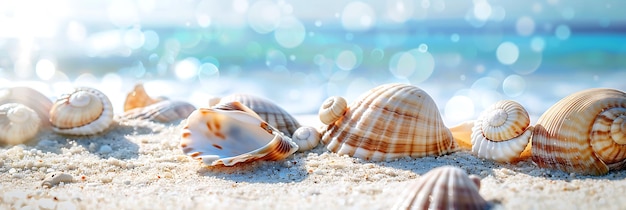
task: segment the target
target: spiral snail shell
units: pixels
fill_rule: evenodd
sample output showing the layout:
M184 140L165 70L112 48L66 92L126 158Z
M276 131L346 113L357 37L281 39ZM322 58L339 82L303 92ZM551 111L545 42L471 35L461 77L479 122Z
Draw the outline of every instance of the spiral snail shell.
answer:
M90 135L102 132L109 127L113 120L113 110L112 105L108 97L98 90L86 87L75 88L71 93L62 95L54 104L50 111L50 119L53 131L61 134L78 135Z
M424 91L417 87L405 84L385 84L374 88L362 95L345 109L342 100L330 99L323 104L320 113L320 119L337 119L333 122L327 120L327 125L323 131L322 141L330 151L368 160L390 160L405 157L421 157L431 155L442 155L454 151L456 147L449 129L445 127L434 100ZM324 114L334 115L327 118ZM334 116L344 112L338 117Z
M41 120L37 113L32 109L19 103L9 103L0 105L0 144L5 144L14 145L23 143L33 138L38 132L41 124Z
M312 149L316 147L319 143L321 136L318 130L313 127L309 126L302 126L295 131L292 137L292 139L298 146L298 151L302 152L303 151L307 151Z
M534 128L532 139L532 160L541 167L561 170L567 172L588 175L604 175L610 170L622 169L626 164L626 93L615 89L595 88L574 93L560 100L541 115Z
M52 106L52 101L42 93L34 89L27 87L17 86L19 87L15 87L0 89L0 105L10 103L16 103L21 104L35 111L41 120L40 122L42 126L49 127L50 125L48 120L49 118L49 112Z

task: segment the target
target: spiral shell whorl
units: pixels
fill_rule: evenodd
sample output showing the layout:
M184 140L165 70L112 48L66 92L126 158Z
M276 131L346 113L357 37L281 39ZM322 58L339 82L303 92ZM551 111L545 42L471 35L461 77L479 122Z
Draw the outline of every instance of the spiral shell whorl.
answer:
M347 109L347 102L344 98L336 96L334 96L325 100L320 108L318 112L319 117L322 123L326 124L324 125L329 125L333 123L342 117L345 113Z
M293 141L297 144L299 148L298 151L302 152L303 151L307 151L312 149L316 147L319 143L321 136L321 135L318 130L310 126L302 126L295 131L292 137L292 141Z
M41 120L41 125L46 127L46 128L50 126L48 119L49 119L49 112L52 106L52 101L42 93L36 90L29 87L21 87L17 86L19 87L15 87L0 89L0 105L10 103L16 103L21 104L35 111L40 119L47 119L45 120Z
M38 133L41 124L41 120L37 113L32 109L21 104L13 103L9 103L0 105L0 143L4 143L12 145L23 143L32 138Z
M108 97L98 90L91 88L77 88L72 93L64 95L57 100L50 111L50 121L53 125L53 129L56 133L75 135L89 135L98 133L103 131L109 127L113 120L113 110L112 105Z

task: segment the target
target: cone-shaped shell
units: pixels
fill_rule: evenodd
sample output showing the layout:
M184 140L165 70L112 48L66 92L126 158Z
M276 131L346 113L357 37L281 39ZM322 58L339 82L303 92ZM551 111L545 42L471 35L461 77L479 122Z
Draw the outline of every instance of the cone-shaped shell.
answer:
M473 153L480 157L501 162L513 162L529 156L522 157L522 153L526 150L529 143L532 132L532 126L530 126L530 119L527 112L523 106L515 101L507 100L501 100L484 111L475 122L472 131L471 143Z
M344 115L335 122L327 126L323 132L322 141L328 150L341 154L346 154L350 156L370 160L390 160L403 157L421 157L431 155L442 155L453 151L456 147L450 132L443 122L434 100L423 90L414 86L403 84L387 84L376 87L362 95L350 105Z
M139 83L135 85L133 90L128 93L124 103L124 112L137 108L145 107L146 106L159 102L163 100L162 98L153 98L148 95L142 83Z
M41 125L48 127L50 124L48 120L49 118L49 112L52 106L52 101L47 97L40 92L34 89L27 87L13 87L9 88L0 89L0 105L10 103L16 103L21 104L35 111L41 120Z
M33 138L38 132L41 124L41 120L36 112L30 108L18 103L9 103L0 105L0 144L5 144L14 145L23 143Z
M488 209L490 205L479 193L480 183L480 179L475 176L470 176L463 170L457 167L451 166L443 166L429 171L417 180L410 183L401 195L399 200L392 209L413 209L417 210L436 209Z
M182 131L182 136L180 145L184 153L208 165L220 165L231 166L238 163L259 160L280 160L285 158L297 151L298 147L291 139L283 134L263 120L251 110L238 102L232 102L209 108L201 108L195 111L188 117L185 125Z
M54 104L50 111L50 121L55 132L63 134L76 135L90 135L102 132L109 127L113 120L113 110L112 105L108 97L98 90L91 88L84 87L76 89L70 93L62 95Z
M568 96L559 101L547 110L538 120L533 131L532 142L532 159L539 167L557 169L567 172L589 175L599 175L606 174L610 170L622 169L626 163L626 93L615 89L595 88L581 91Z
M260 97L252 95L246 94L233 94L228 96L221 98L219 104L227 103L237 101L248 107L257 114L265 121L282 132L291 137L295 131L301 126L296 119L285 110L279 106L275 103L267 99Z
M135 119L150 120L158 122L165 123L171 122L187 118L196 108L192 104L185 102L179 101L165 100L143 107L135 108L125 112L122 117L128 119Z

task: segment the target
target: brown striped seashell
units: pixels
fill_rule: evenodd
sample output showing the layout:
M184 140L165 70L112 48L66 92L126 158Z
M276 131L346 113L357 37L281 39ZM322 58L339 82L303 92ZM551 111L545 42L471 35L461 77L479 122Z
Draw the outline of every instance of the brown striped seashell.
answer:
M275 103L267 99L260 97L252 95L246 94L233 94L228 96L221 98L219 104L228 103L232 102L237 101L248 107L256 113L265 121L282 132L291 137L295 131L301 126L296 119L286 111Z
M0 105L0 144L16 145L24 143L36 136L41 125L41 120L38 114L32 109L24 105L16 103L8 103Z
M142 83L137 83L132 91L128 93L124 103L124 112L137 108L139 108L147 106L164 100L165 99L160 97L158 98L153 98L148 95Z
M319 143L321 136L318 130L313 127L309 126L302 126L295 131L292 137L292 140L297 144L300 152L307 151L312 149L316 147Z
M532 159L539 167L562 170L566 172L587 175L602 175L607 173L611 170L623 169L626 163L626 93L619 90L602 88L595 88L574 93L560 100L541 115L534 128L532 139Z
M318 113L320 120L323 124L329 125L332 123L336 122L339 118L343 116L347 110L347 102L344 98L337 96L332 96L334 97L330 97L324 101L318 112Z
M52 101L42 93L36 90L29 87L13 87L9 88L0 89L0 105L10 103L16 103L21 104L35 111L38 115L41 120L41 125L46 127L50 126L48 119L49 119L49 112L52 106Z
M291 139L281 132L261 119L258 115L249 108L239 102L235 101L228 103L221 103L220 105L210 108L200 108L192 113L187 119L184 127L181 133L181 139L180 146L184 153L195 159L200 160L205 164L214 166L219 165L231 166L240 163L261 160L282 160L297 151L298 147Z
M165 100L143 107L135 108L130 110L123 113L122 117L126 119L132 119L149 120L163 123L167 123L176 121L184 119L188 117L196 108L191 104L186 102L180 101Z
M473 153L482 158L494 160L500 162L515 162L530 157L530 138L533 129L530 125L530 119L528 113L522 105L512 100L503 100L494 104L481 113L477 120L469 122L470 126L465 123L451 129L459 145L470 145L469 147ZM460 138L458 132L460 128L471 129L471 142L459 142L462 141L467 141L467 137ZM465 131L463 135L469 135Z
M394 205L392 209L412 209L416 210L437 209L489 209L490 205L479 193L480 183L480 178L474 175L468 175L465 171L460 168L452 166L443 166L431 170L415 181L411 182L400 196L399 201Z
M420 157L432 155L443 155L454 151L456 147L450 132L443 122L434 100L423 90L414 86L403 84L386 84L374 88L362 95L348 107L345 113L336 121L328 125L323 132L322 141L330 151L368 160L390 160L405 157Z
M108 128L113 121L113 110L112 105L108 97L98 90L86 87L75 88L71 93L62 95L53 105L50 111L50 120L53 131L61 134L78 135L90 135L102 132Z

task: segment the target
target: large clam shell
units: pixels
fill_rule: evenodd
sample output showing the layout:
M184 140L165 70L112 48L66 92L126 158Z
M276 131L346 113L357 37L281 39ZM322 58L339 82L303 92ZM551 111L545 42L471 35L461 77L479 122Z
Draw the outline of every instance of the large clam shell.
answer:
M298 147L291 139L263 120L255 113L244 105L236 101L209 108L201 108L195 111L188 117L185 125L182 131L180 145L184 153L209 165L220 165L231 166L238 163L259 160L280 160L285 158L297 151Z
M49 112L52 106L52 101L42 93L36 90L29 87L23 87L19 86L15 87L0 89L0 105L10 103L16 103L21 104L35 111L38 115L41 120L41 124L46 127L50 125L48 120L49 118Z
M488 209L490 205L479 193L480 183L480 178L473 175L469 175L463 170L457 167L451 166L444 166L434 169L426 173L416 181L411 182L400 196L399 200L392 209L460 209Z
M533 131L532 142L532 159L539 167L557 169L567 172L589 175L599 175L606 174L610 170L623 169L626 163L626 93L615 89L595 88L574 93L560 100L546 111L538 120Z
M14 145L23 143L33 138L38 132L41 124L41 120L37 113L32 109L24 105L16 103L8 103L0 105L0 144L5 144Z
M52 128L56 133L75 135L90 135L102 132L109 127L113 120L113 110L112 105L108 97L98 90L86 87L75 88L71 93L64 94L57 99L50 111L50 121L52 124Z
M221 98L219 104L228 103L232 102L237 101L248 107L253 111L259 115L262 119L271 125L289 136L292 136L296 130L301 126L296 119L284 109L273 102L267 99L257 96L246 94L233 94L225 97Z
M165 100L162 98L153 98L148 95L143 85L143 83L138 83L134 86L133 90L128 93L124 103L124 106L123 111L125 112L133 109L138 108L144 107Z
M187 118L196 108L191 104L186 102L180 101L165 100L143 107L136 108L126 111L122 116L123 118L130 119L135 119L150 120L158 122L165 123L171 122Z
M443 122L434 100L423 90L414 86L403 84L386 84L374 88L362 95L348 107L341 117L329 124L323 132L322 141L328 150L341 154L346 154L353 157L371 160L390 160L403 157L419 157L431 155L442 155L453 151L456 147L450 132ZM320 113L334 113L321 111ZM328 106L329 110L334 107Z

